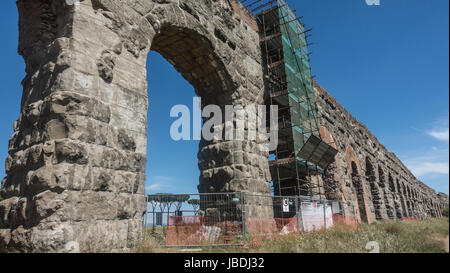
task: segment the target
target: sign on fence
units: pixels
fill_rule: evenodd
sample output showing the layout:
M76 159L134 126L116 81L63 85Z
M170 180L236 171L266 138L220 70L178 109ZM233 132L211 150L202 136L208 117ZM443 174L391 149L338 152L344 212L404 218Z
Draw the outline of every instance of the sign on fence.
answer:
M289 199L285 199L287 198L283 199L283 212L289 212Z

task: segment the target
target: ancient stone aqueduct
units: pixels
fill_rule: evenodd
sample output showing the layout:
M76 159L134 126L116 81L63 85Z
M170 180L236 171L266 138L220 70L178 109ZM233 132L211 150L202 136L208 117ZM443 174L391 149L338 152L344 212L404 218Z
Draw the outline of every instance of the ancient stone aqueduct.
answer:
M145 176L148 98L146 76L146 60L150 49L159 52L192 84L205 105L264 103L264 86L258 27L252 16L241 4L233 0L84 0L78 5L71 5L59 0L19 0L19 51L26 63L26 76L23 81L23 94L20 117L14 124L14 132L9 143L9 155L6 160L7 177L2 181L0 211L0 251L62 251L69 242L78 242L81 251L128 251L140 240L145 202ZM372 134L325 91L316 84L315 89L322 138L333 140L339 153L323 180L326 198L358 202L358 214L361 221L371 222L377 219L399 218L407 216L440 216L442 207L448 207L448 196L439 194L416 179L394 154L389 152ZM202 175L199 188L205 191L247 191L270 194L270 176L267 155L255 141L233 141L214 143L201 141L199 155L199 165ZM361 187L354 189L355 173Z

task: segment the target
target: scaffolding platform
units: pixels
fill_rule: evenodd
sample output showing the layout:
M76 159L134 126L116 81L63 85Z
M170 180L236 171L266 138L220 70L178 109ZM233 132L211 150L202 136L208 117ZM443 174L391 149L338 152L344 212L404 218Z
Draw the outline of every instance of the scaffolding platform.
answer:
M300 195L305 195L313 197L324 197L323 186L318 182L318 178L334 160L337 150L321 139L318 124L317 113L308 47L308 34L311 30L306 28L285 0L243 0L242 3L254 14L258 21L260 36L260 42L264 63L264 74L266 97L266 105L278 105L279 111L278 127L279 131L279 144L277 150L271 153L274 160L270 161L270 168L272 175L274 194L285 196Z

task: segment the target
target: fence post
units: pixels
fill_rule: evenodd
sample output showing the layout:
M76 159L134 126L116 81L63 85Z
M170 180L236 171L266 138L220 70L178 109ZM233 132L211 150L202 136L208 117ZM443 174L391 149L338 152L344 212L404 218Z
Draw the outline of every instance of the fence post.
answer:
M242 192L239 194L241 195L242 217L242 228L243 238L244 246L248 245L247 244L246 219L246 207L245 194L246 193Z
M145 200L145 211L143 219L142 236L143 239L146 233L145 231L147 223L148 211L148 197L146 193Z
M302 211L301 206L301 201L300 197L296 197L296 206L297 220L299 228L299 232L302 233L303 231Z

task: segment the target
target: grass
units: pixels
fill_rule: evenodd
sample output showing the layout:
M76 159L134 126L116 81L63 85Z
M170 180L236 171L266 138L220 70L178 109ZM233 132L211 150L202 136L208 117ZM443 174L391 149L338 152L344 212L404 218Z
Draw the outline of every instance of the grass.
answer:
M339 225L332 229L326 230L322 230L305 234L294 234L281 236L268 240L264 240L257 244L250 245L245 247L215 247L207 246L201 247L201 252L208 253L321 253L368 253L371 248L365 249L370 246L369 242L377 242L380 253L440 253L445 252L444 240L449 233L449 225L448 218L442 218L440 219L429 219L419 222L404 221L400 222L388 221L375 223L370 225L362 224L359 230L353 230L343 225ZM173 253L180 252L182 248L170 248L164 247L164 236L161 228L157 229L153 234L151 228L149 228L142 243L135 250L135 252L142 253ZM188 253L200 248L198 246L193 249L187 250Z

